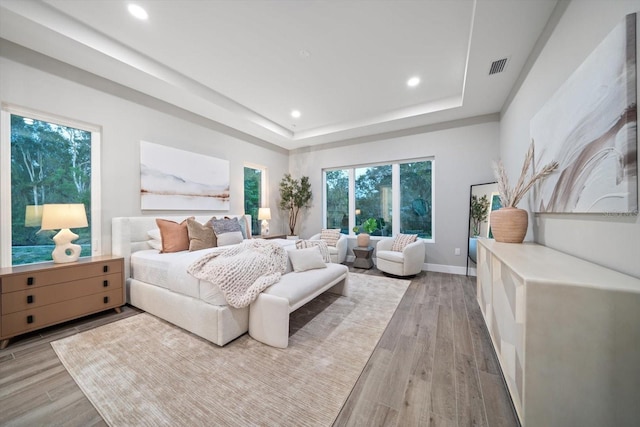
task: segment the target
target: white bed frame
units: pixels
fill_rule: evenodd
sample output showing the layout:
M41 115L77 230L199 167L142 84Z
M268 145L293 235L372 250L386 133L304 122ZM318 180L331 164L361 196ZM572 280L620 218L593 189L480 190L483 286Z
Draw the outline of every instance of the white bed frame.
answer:
M130 269L130 256L137 251L151 249L148 243L148 231L157 228L155 218L161 218L180 222L192 215L174 216L159 215L140 217L118 217L112 219L112 254L124 257L125 278L127 290L127 302L132 305L191 332L216 344L222 346L248 331L249 321L249 307L238 309L228 306L219 306L210 304L198 299L131 278ZM214 215L200 216L193 215L198 222L205 223ZM243 218L243 215L217 214L216 217L222 216ZM246 214L247 220L248 232L251 232L251 217Z

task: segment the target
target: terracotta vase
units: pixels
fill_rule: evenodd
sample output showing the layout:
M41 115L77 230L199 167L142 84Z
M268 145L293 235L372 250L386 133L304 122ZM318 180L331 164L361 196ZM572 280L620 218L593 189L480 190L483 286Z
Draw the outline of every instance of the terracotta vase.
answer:
M369 245L370 239L370 235L366 233L362 233L357 235L357 246L360 247L368 247Z
M526 234L528 225L528 213L526 210L510 207L504 207L491 212L490 223L491 229L494 237L497 242L512 243L522 243Z

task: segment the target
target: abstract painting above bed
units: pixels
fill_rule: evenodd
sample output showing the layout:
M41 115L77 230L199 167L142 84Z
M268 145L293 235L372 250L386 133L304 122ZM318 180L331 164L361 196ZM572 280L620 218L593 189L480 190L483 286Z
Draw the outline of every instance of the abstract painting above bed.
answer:
M638 209L636 52L636 14L630 14L604 39L534 117L531 121L531 136L536 144L536 164L541 165L553 160L560 162L559 172L553 173L537 187L534 212L617 213L637 213Z
M152 143L141 140L140 145L141 201L141 210L205 210L228 211L230 206L229 197L229 161Z

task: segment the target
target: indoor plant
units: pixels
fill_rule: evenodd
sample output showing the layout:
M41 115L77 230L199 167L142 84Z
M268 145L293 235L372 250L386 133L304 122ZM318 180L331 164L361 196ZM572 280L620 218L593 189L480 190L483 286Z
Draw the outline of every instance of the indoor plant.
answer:
M288 220L289 224L290 236L294 236L297 220L301 209L309 207L312 196L311 186L309 181L309 177L304 176L299 179L294 179L288 172L282 179L279 185L279 189L281 198L279 205L280 209L287 211L289 216Z
M357 236L357 243L359 247L368 247L370 240L370 234L377 230L378 226L377 221L373 218L369 218L363 222L360 226L356 226L352 229L355 233L359 233ZM364 233L360 233L359 234L360 229L364 230Z
M480 235L480 227L481 223L487 219L488 215L489 201L486 194L481 197L475 196L477 195L472 195L471 199L471 203L470 214L472 222L472 232L471 236L476 237Z
M497 210L492 211L490 219L492 232L496 241L510 243L522 243L526 234L528 223L528 215L527 211L516 207L535 182L544 178L557 169L558 165L556 161L551 162L541 168L539 172L535 174L531 171L534 157L534 141L532 140L523 164L520 176L515 187L511 188L501 159L494 163L494 171L498 182L498 186L502 207Z

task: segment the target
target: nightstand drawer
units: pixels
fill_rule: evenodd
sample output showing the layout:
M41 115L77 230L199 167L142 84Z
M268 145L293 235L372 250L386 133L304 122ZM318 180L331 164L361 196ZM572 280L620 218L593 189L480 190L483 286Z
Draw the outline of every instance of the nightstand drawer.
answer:
M43 307L26 310L2 316L2 336L13 336L44 327L89 314L94 313L123 305L123 293L121 288L117 288L109 291L48 305Z
M9 293L5 293L2 297L2 308L1 313L5 315L28 309L36 308L60 302L115 289L122 289L122 273L114 273L106 275L94 277L87 279L79 280L48 286L41 286L36 288Z
M123 260L104 260L106 261L83 264L67 264L54 266L45 270L28 272L4 276L1 280L3 294L45 286L82 279L114 273L121 273L123 268Z

